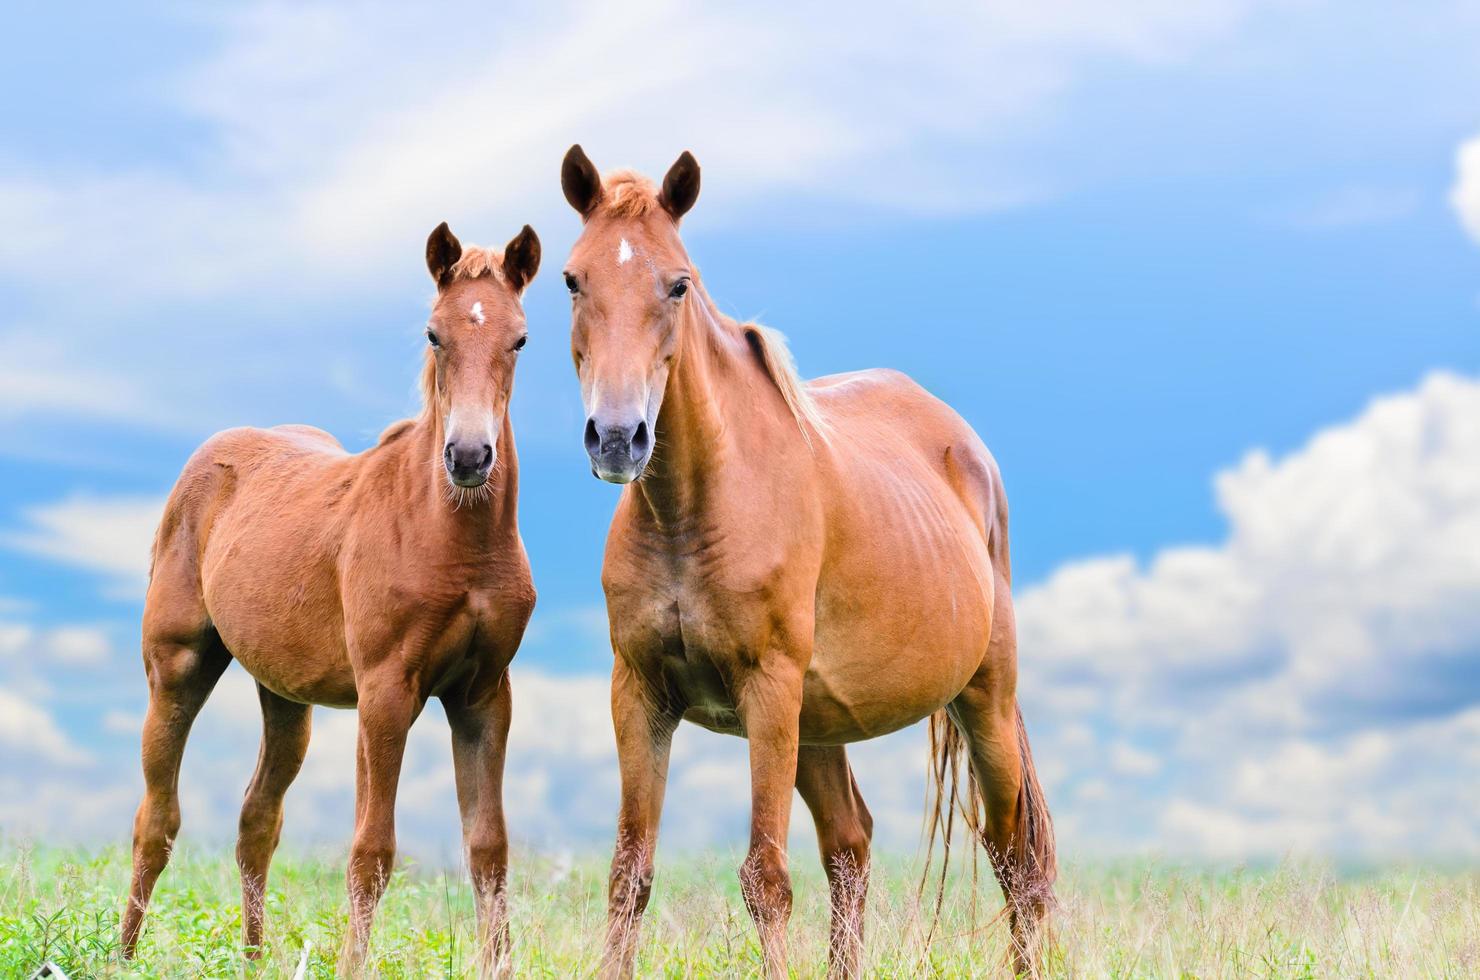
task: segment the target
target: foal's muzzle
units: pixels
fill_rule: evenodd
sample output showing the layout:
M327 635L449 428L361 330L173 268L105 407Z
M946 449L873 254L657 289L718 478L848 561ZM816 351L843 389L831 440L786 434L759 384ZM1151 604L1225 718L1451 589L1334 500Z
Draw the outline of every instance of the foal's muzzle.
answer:
M449 477L454 485L464 488L477 488L485 483L491 471L494 460L494 451L491 445L480 440L448 442L444 448L443 460Z
M620 484L630 483L642 474L652 452L652 441L647 422L641 418L634 422L599 420L593 416L588 419L585 429L584 444L590 458L593 475L605 481Z

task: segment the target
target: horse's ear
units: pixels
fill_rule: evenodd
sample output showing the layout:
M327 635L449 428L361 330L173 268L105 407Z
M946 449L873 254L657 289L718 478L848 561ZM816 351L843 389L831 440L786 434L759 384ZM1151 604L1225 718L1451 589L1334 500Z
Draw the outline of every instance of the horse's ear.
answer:
M462 246L445 221L433 230L427 241L426 254L428 270L439 287L445 287L451 280L452 269L462 254Z
M589 217L601 200L602 190L600 175L579 144L575 144L568 151L562 164L561 177L562 189L568 202L584 219Z
M686 149L671 167L664 178L659 200L666 211L677 221L692 208L698 197L700 188L700 168L692 154Z
M521 293L537 273L541 258L541 246L538 237L532 228L527 223L505 248L502 267L505 277L516 293Z

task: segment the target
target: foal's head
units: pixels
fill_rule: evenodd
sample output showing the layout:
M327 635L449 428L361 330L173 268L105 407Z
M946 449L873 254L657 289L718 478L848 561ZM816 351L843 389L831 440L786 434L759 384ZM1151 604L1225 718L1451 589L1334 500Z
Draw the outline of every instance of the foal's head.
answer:
M614 483L629 483L642 474L653 452L656 419L677 347L682 311L692 298L693 269L677 232L680 219L693 205L699 193L700 171L692 155L685 151L668 171L660 190L630 171L613 174L605 183L579 146L572 146L563 163L562 186L567 200L582 216L585 225L566 266L565 280L573 300L572 350L587 414L584 439L595 476Z
M497 441L512 390L515 361L527 338L526 322L520 301L521 292L538 271L541 243L527 224L501 254L470 246L466 251L444 221L431 234L427 243L427 266L437 285L437 295L427 327L427 340L430 346L426 393L428 411L440 414L445 439L441 457L449 481L457 488L479 488L486 482L496 462Z

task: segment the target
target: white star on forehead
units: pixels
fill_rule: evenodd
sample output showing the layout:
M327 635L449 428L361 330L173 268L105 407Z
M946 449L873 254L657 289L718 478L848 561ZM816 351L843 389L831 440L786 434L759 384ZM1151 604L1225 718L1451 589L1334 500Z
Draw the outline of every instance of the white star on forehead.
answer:
M470 312L473 319L477 324L481 325L485 323L485 318L482 307L481 301L476 301L473 305Z
M617 260L619 266L627 263L633 256L633 251L627 239L623 238L620 242L618 251Z

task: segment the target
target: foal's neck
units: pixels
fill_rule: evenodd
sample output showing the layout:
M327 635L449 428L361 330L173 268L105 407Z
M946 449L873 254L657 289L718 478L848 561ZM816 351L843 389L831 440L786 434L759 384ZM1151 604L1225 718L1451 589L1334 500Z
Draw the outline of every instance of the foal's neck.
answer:
M443 419L433 408L413 422L407 452L401 461L408 474L408 505L423 514L437 514L436 527L442 528L457 542L475 548L501 539L501 535L511 532L517 534L518 463L511 423L507 410L500 422L496 461L485 486L459 493L448 481L442 460L446 440Z
M764 455L765 447L778 448L800 434L776 391L761 391L757 397L757 383L770 387L742 329L718 313L701 285L694 289L680 325L681 336L657 420L654 454L635 489L658 524L671 531L684 531L712 512L723 494L741 488L753 493L757 482L778 479Z

